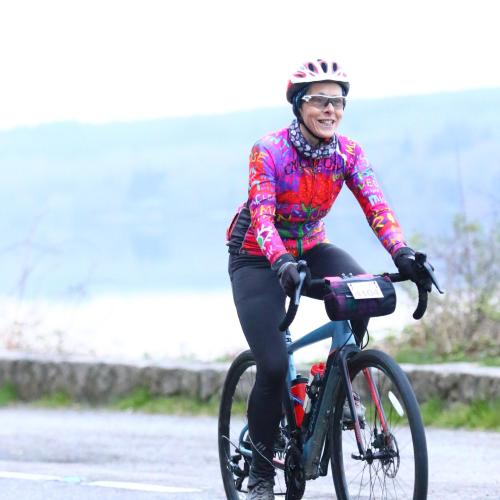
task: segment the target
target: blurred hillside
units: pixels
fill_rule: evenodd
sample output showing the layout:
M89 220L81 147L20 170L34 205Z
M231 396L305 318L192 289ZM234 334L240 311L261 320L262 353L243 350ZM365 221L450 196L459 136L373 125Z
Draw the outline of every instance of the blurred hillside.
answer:
M255 140L269 131L288 125L292 116L289 107L206 117L179 118L121 124L91 125L60 123L0 132L1 267L0 294L62 297L102 291L124 291L227 288L225 230L236 206L246 198L248 153ZM447 231L454 214L465 209L469 216L491 223L499 208L500 162L500 89L349 102L341 131L362 144L407 235L421 233L426 241ZM346 187L327 219L330 240L345 247L372 272L390 269L391 261L365 222L363 214Z

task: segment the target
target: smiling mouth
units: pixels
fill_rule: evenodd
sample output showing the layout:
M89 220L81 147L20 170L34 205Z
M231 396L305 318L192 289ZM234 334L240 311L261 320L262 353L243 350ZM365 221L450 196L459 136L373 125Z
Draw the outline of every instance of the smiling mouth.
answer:
M334 120L328 119L326 120L318 120L319 123L324 126L334 126L332 125L336 122Z

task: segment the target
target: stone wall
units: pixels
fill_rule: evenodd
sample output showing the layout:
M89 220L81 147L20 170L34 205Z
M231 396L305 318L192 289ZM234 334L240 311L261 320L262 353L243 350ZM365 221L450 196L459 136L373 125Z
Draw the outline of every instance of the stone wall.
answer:
M437 398L450 402L469 402L476 399L485 400L500 399L500 367L483 367L467 363L451 363L439 365L401 365L410 379L418 400L422 402L432 398Z
M147 388L153 395L164 396L180 394L206 400L220 392L229 364L206 364L197 362L152 364L152 363L130 363L76 359L58 359L8 353L0 356L0 387L7 383L11 383L22 400L30 401L51 393L62 392L69 394L75 401L97 404L107 403L118 398L129 394L138 388ZM479 367L471 364L460 363L441 365L403 365L403 369L408 374L420 402L433 397L452 402L458 401L468 402L474 399L500 399L500 368Z

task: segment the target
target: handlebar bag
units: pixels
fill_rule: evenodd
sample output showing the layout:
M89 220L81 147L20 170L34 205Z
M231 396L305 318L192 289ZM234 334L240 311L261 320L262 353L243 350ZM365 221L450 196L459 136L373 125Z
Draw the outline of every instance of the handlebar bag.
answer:
M394 312L396 305L396 295L394 287L388 276L361 274L362 275L335 277L326 277L325 280L328 291L324 297L324 301L327 314L332 321L345 320L388 315Z

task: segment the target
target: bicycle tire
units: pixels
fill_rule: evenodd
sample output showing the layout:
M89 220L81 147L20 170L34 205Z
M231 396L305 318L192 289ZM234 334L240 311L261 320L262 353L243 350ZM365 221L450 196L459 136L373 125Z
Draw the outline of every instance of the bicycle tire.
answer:
M428 462L425 432L418 404L408 378L396 362L385 353L375 350L367 350L357 354L347 361L353 390L359 394L364 416L358 418L361 428L361 436L370 459L359 459L359 452L351 418L347 418L344 409L346 402L345 388L341 386L338 391L331 429L331 466L334 484L337 496L340 500L357 499L413 498L415 500L423 500L427 499L428 479ZM383 410L376 408L375 399L379 399ZM379 398L373 396L373 386L378 392ZM371 393L369 382L370 378L373 382ZM385 426L380 422L385 419Z
M218 429L218 438L219 460L225 493L228 500L240 500L244 492L242 485L238 486L234 466L239 468L244 475L250 464L251 460L244 457L234 462L240 454L236 453L237 446L239 445L241 430L241 426L233 429L232 422L235 415L233 404L236 400L239 405L237 390L241 379L245 372L255 366L255 360L250 349L239 354L234 360L230 366L225 379L222 391L219 410Z
M240 500L246 498L248 474L252 458L239 453L239 449L250 450L250 443L248 435L248 427L246 419L248 399L255 380L255 360L251 351L247 350L238 355L232 363L227 373L223 386L220 403L218 425L218 444L220 468L227 500ZM278 435L275 442L273 460L275 464L277 474L275 478L275 493L283 495L286 490L286 479L284 473L285 456L288 443L287 419L283 417Z

